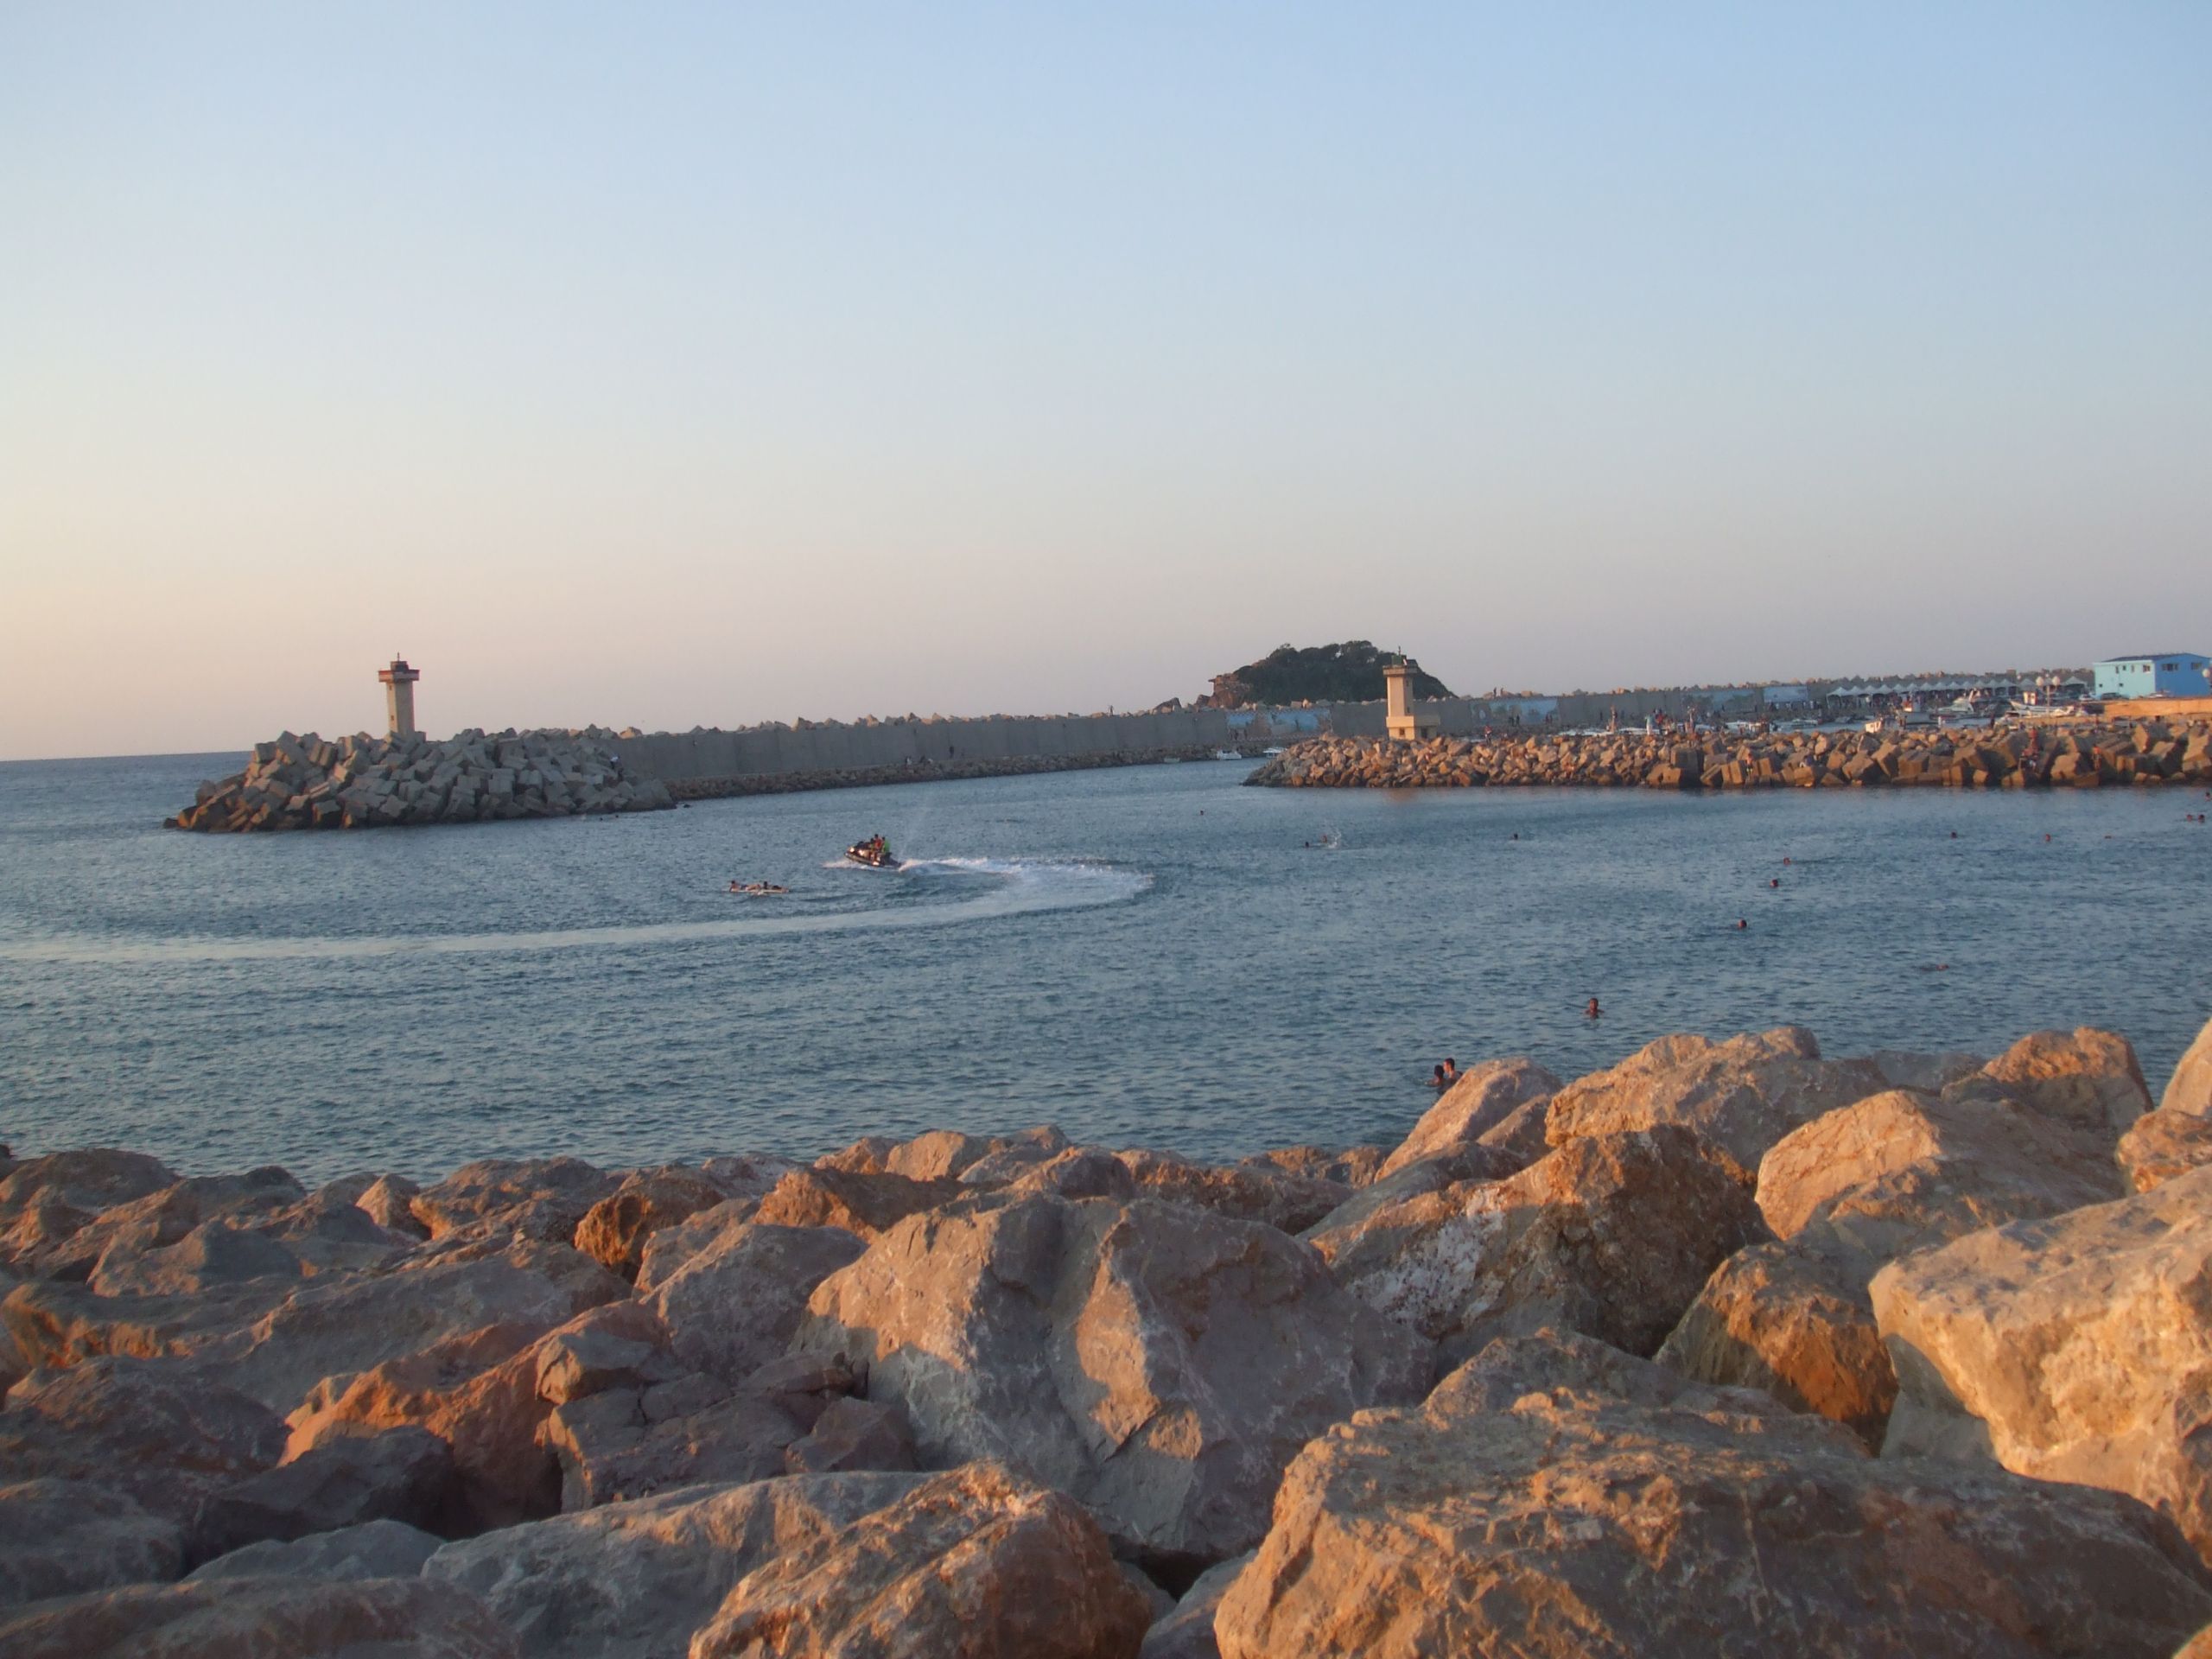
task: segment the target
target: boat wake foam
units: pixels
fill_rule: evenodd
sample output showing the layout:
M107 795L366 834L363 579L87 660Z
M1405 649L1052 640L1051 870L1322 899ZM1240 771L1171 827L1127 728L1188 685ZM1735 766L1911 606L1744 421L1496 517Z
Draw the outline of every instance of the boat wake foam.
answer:
M122 942L66 938L0 944L0 958L21 961L115 964L338 959L418 955L528 952L595 947L626 948L736 938L940 926L1121 903L1151 889L1151 874L1078 861L943 858L905 861L897 873L943 880L975 890L948 894L943 902L906 903L855 911L741 917L726 919L472 934L226 940L201 938ZM828 868L859 868L840 861Z

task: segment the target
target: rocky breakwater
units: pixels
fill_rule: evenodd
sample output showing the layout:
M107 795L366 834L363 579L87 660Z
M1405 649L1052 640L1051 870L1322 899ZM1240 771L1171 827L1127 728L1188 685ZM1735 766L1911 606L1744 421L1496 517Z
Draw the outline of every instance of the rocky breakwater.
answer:
M421 736L385 739L359 734L332 740L288 734L256 746L245 772L200 785L194 804L165 823L174 829L229 832L366 828L607 814L664 809L677 804L659 780L626 777L611 732L534 731L488 734L473 728L441 741Z
M1325 787L1641 786L1681 790L1862 786L2089 787L2212 783L2212 722L2144 720L1900 732L1764 733L1753 734L1538 734L1416 741L1325 737L1298 743L1255 772L1246 782L1260 786Z
M1809 1032L1785 1027L1719 1040L1678 1035L1570 1082L1522 1058L1476 1066L1392 1148L1279 1148L1229 1166L1075 1143L1057 1129L866 1139L805 1166L764 1153L613 1171L564 1158L473 1163L431 1185L366 1171L311 1190L281 1169L181 1179L147 1155L97 1149L0 1162L0 1653L318 1659L1409 1659L1426 1655L2165 1659L2212 1649L2212 1513L2205 1451L2212 1313L2202 1294L2212 1202L2212 1027L2154 1109L2129 1045L2098 1030L2032 1033L2000 1053L1825 1055Z

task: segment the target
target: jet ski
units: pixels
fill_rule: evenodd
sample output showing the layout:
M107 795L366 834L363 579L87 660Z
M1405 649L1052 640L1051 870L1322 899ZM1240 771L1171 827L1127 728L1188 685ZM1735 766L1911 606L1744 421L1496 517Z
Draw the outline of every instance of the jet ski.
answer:
M845 857L849 861L867 868L895 868L899 862L882 837L879 836L855 843L846 849Z

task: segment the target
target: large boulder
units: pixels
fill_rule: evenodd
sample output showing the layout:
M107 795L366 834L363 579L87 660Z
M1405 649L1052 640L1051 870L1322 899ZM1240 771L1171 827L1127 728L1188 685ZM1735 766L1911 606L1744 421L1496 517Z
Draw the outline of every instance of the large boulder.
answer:
M195 1514L192 1541L193 1560L206 1560L266 1540L282 1541L383 1520L424 1529L436 1525L448 1509L454 1471L451 1450L443 1440L419 1427L402 1426L374 1433L333 1435L291 1460L210 1494Z
M1948 1099L1900 1089L1885 1091L1819 1117L1780 1140L1758 1164L1758 1208L1778 1238L1791 1239L1811 1230L1822 1248L1866 1261L1868 1273L1885 1261L1986 1226L2055 1213L2121 1196L2122 1185L2109 1146L2086 1146L2069 1119L2046 1116L2036 1102L1968 1094Z
M105 1485L76 1480L38 1478L0 1487L0 1609L129 1583L169 1581L182 1569L182 1532L175 1522L153 1515L128 1497Z
M1338 1148L1309 1144L1269 1149L1249 1155L1238 1161L1246 1166L1270 1168L1285 1173L1334 1182L1357 1189L1376 1179L1387 1156L1386 1148L1369 1144Z
M975 1464L931 1478L892 1504L861 1516L832 1535L801 1540L741 1580L690 1644L690 1659L734 1659L771 1653L801 1659L865 1654L882 1659L934 1659L954 1653L973 1659L1133 1659L1150 1618L1150 1603L1118 1569L1105 1536L1083 1508L1062 1494L1037 1487L1000 1465Z
M621 1281L568 1246L518 1240L480 1256L464 1251L384 1272L309 1281L241 1334L233 1350L221 1351L222 1376L229 1384L289 1414L321 1379L365 1371L440 1341L498 1324L544 1330L627 1293Z
M636 1281L648 1239L656 1232L728 1201L723 1191L703 1175L676 1166L631 1172L615 1193L597 1202L578 1224L574 1241L575 1247L628 1281Z
M2202 1117L2212 1116L2212 1020L2209 1020L2179 1062L2159 1101L2159 1109Z
M2121 1137L2113 1154L2132 1192L2145 1192L2190 1170L2212 1164L2212 1116L2163 1108L2139 1116Z
M1583 1137L1673 1125L1690 1128L1724 1150L1746 1170L1755 1168L1768 1148L1802 1123L1890 1086L1879 1066L1865 1060L1826 1061L1812 1033L1801 1027L1785 1027L1717 1042L1693 1034L1660 1038L1613 1067L1566 1084L1548 1102L1546 1135L1554 1147Z
M379 1519L287 1540L271 1539L250 1544L207 1561L187 1576L191 1582L223 1579L262 1578L305 1579L341 1582L384 1578L414 1578L444 1541L435 1535L392 1519Z
M841 1229L864 1238L873 1238L912 1215L967 1195L967 1189L951 1179L918 1180L891 1172L858 1173L830 1168L809 1168L789 1171L761 1202L753 1218L759 1223L791 1228L820 1227Z
M823 1279L857 1259L868 1246L857 1234L836 1226L785 1226L753 1223L732 1228L675 1271L647 1299L669 1332L673 1352L686 1367L736 1383L784 1352L805 1310L808 1299Z
M2171 1515L2197 1548L2212 1558L2212 1168L2201 1168L2130 1198L1976 1233L1890 1264L1872 1281L1872 1305L1901 1381L1885 1454L1932 1453L1995 1460L2022 1475L2126 1491Z
M1169 1611L1156 1619L1146 1634L1137 1659L1220 1659L1220 1650L1215 1631L1215 1621L1226 1592L1253 1559L1249 1553L1219 1563L1201 1575Z
M51 1246L87 1224L104 1211L175 1185L178 1177L159 1160L146 1154L111 1148L73 1149L13 1162L0 1175L0 1237L10 1235L42 1209L50 1219L19 1241L10 1238L10 1259L22 1245L36 1249Z
M460 1586L482 1597L521 1638L532 1659L661 1659L684 1652L693 1632L712 1618L727 1593L753 1568L804 1543L832 1537L855 1519L895 1502L922 1482L918 1475L838 1474L692 1488L504 1529L445 1546L424 1565L423 1577Z
M2152 1105L2137 1058L2126 1039L2109 1032L2082 1027L2071 1031L2043 1031L2024 1037L1978 1071L1945 1089L1946 1098L1990 1098L2013 1103L2048 1122L2069 1128L2083 1145L2109 1155L2122 1133Z
M1878 1450L1897 1391L1896 1377L1866 1295L1865 1269L1791 1244L1769 1243L1748 1246L1719 1265L1661 1347L1656 1359L1688 1377L1717 1385L1759 1388L1791 1408L1820 1414L1846 1426Z
M35 1604L0 1618L0 1650L13 1659L523 1659L520 1646L481 1600L449 1585L397 1577L346 1581L266 1577L213 1580L162 1586L137 1586Z
M938 1465L992 1458L1087 1503L1121 1540L1151 1556L1205 1564L1250 1547L1261 1533L1281 1469L1305 1441L1363 1405L1419 1397L1430 1373L1427 1344L1367 1309L1338 1286L1314 1252L1273 1229L1156 1199L1072 1201L1040 1194L988 1209L915 1216L817 1287L794 1347L817 1355L844 1354L869 1365L868 1397L903 1406L924 1461Z
M40 1477L92 1482L123 1491L154 1514L188 1525L203 1497L275 1465L285 1446L283 1423L257 1402L207 1382L176 1362L102 1357L62 1370L35 1370L10 1389L0 1417L0 1467L19 1479Z
M560 1462L562 1510L570 1512L697 1484L759 1480L786 1472L789 1450L804 1432L798 1415L785 1408L780 1399L759 1389L733 1388L717 1379L694 1374L668 1382L614 1387L556 1404L545 1422L542 1437Z
M544 1242L568 1244L591 1207L619 1188L620 1179L572 1157L523 1160L488 1159L468 1164L414 1197L410 1207L434 1240L459 1233L477 1236L495 1236L514 1232Z
M1263 1223L1291 1234L1313 1226L1351 1196L1351 1188L1341 1182L1298 1174L1266 1165L1213 1166L1196 1163L1169 1153L1134 1148L1117 1154L1128 1169L1138 1192L1144 1196L1204 1209L1232 1219Z
M2212 1579L2163 1519L2130 1499L1981 1472L1876 1461L1841 1427L1742 1390L1709 1389L1589 1340L1549 1335L1501 1341L1451 1376L1419 1409L1370 1412L1309 1446L1287 1471L1266 1541L1224 1596L1215 1623L1223 1659L1395 1659L1450 1653L1666 1659L1776 1654L1857 1659L2015 1659L2036 1654L2164 1659L2212 1611Z
M1347 1200L1298 1236L1332 1262L1355 1250L1373 1229L1389 1230L1407 1213L1400 1208L1410 1200L1453 1186L1501 1181L1527 1167L1531 1159L1480 1143L1454 1148L1403 1165L1355 1192Z
M110 1207L29 1265L42 1277L90 1281L105 1294L141 1288L125 1281L135 1259L176 1244L194 1230L218 1218L248 1220L264 1218L305 1198L305 1188L286 1171L270 1166L238 1175L187 1178Z
M1496 1336L1553 1325L1580 1331L1637 1353L1654 1352L1722 1260L1765 1234L1751 1198L1732 1167L1694 1134L1675 1125L1643 1131L1580 1137L1505 1180L1459 1183L1410 1198L1377 1212L1352 1236L1335 1242L1331 1265L1338 1279L1366 1303L1439 1343L1448 1358L1470 1355Z
M641 1243L635 1287L641 1294L655 1291L687 1262L728 1232L750 1221L760 1205L757 1198L730 1199L652 1232Z
M1462 1073L1381 1166L1377 1178L1389 1176L1408 1165L1478 1144L1483 1136L1505 1122L1519 1109L1556 1094L1561 1084L1554 1074L1531 1059L1517 1057L1478 1064Z

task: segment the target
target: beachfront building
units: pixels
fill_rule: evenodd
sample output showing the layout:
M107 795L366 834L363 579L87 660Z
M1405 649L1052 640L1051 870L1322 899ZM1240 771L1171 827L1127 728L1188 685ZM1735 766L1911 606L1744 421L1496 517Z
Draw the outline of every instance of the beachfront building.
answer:
M2156 696L2202 696L2212 694L2212 677L2207 675L2212 659L2197 653L2171 652L2104 659L2094 665L2094 695L2101 699L2120 699Z

